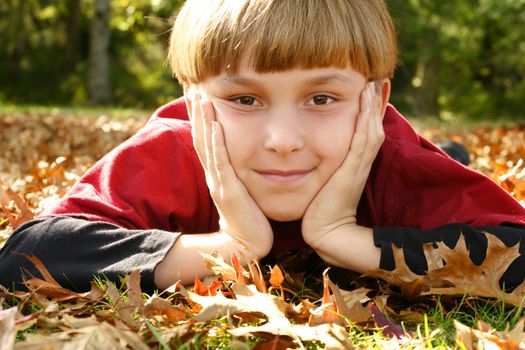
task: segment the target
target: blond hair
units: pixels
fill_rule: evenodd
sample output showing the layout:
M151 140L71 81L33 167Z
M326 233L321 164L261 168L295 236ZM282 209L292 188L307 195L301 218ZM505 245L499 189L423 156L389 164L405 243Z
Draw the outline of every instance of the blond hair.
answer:
M350 65L368 79L391 78L397 62L397 43L394 25L383 0L188 0L179 12L172 30L168 59L174 73L181 83L198 83L210 76L218 75L225 71L233 73L237 70L242 59L248 58L252 68L257 72L283 71L298 68L306 69L333 66L344 68Z

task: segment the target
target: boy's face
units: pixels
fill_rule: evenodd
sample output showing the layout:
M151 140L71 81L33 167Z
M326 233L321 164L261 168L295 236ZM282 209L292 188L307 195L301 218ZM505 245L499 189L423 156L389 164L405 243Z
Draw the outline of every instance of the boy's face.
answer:
M365 77L351 68L324 68L267 73L257 73L244 64L236 74L211 77L198 85L202 97L212 101L217 119L223 127L226 145L231 163L237 175L266 216L277 221L290 221L302 218L311 201L342 163L348 151L354 133L357 115L360 109L360 95L366 83Z

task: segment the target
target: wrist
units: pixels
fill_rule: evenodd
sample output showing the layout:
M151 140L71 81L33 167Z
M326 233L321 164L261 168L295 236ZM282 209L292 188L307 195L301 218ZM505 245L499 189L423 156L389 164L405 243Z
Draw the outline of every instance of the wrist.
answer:
M311 229L303 228L302 233L304 241L313 249L317 252L323 249L323 246L335 236L341 234L350 234L355 227L357 227L355 220L353 221L347 221L343 223L341 222L332 224L326 227L320 227Z
M311 248L325 261L332 265L352 270L358 272L364 272L378 267L380 258L380 249L374 245L373 236L373 229L355 224L341 225L319 237L317 240L312 240Z
M224 231L221 231L217 233L222 236L225 241L231 246L233 252L237 252L241 254L247 259L261 259L270 253L273 246L273 234L270 239L262 239L256 242L251 242L240 239Z

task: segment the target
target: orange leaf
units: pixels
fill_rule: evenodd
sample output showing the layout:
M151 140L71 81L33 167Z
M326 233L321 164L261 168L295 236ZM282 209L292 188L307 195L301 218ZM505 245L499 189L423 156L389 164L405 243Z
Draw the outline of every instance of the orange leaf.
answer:
M263 293L267 293L266 283L265 282L259 265L257 260L253 260L248 263L248 267L250 272L250 276L258 291Z
M235 254L233 254L231 258L232 265L235 271L236 276L236 280L237 282L242 284L246 284L246 282L244 276L244 270Z
M212 281L210 285L211 286L206 286L200 279L196 277L195 279L194 286L194 293L195 293L202 296L215 296L220 287L221 287L222 283L218 281Z
M282 284L284 280L284 276L279 266L275 265L271 270L270 277L269 281L273 288L278 287Z
M37 257L33 255L29 256L29 255L22 253L18 253L23 256L30 261L41 274L45 281L46 281L53 284L59 285L57 281L53 278L45 266L44 266L42 261Z

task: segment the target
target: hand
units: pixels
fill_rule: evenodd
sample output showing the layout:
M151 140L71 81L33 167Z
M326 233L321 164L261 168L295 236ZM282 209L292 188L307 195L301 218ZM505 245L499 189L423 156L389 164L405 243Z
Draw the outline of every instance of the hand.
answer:
M368 82L360 97L360 110L357 117L356 128L349 150L344 161L312 201L306 211L302 221L302 232L304 240L308 244L322 256L327 253L322 251L322 243L326 241L329 235L337 231L346 230L352 226L357 226L356 221L357 208L374 160L384 140L384 132L382 124L381 101L375 92L374 82Z
M273 233L268 220L237 176L230 162L224 139L222 127L215 117L215 111L211 102L202 99L199 92L195 91L189 97L191 108L192 133L194 146L204 169L207 183L212 198L218 210L220 217L220 232L227 234L239 242L249 252L259 258L263 257L269 253L273 244Z

